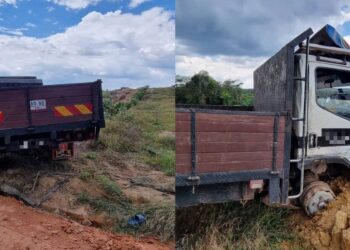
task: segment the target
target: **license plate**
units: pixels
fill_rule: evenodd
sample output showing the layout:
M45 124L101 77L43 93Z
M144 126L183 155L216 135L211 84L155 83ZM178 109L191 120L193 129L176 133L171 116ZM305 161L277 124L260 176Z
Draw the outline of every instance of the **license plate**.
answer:
M40 99L42 100L31 100L30 103L30 109L33 110L42 110L46 109L46 100L44 99Z

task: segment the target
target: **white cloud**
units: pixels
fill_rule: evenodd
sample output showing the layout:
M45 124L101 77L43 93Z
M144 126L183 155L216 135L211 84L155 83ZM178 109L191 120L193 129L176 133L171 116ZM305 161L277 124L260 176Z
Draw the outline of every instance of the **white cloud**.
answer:
M76 10L83 9L89 6L90 5L94 5L101 1L99 0L48 0L54 3L68 8L68 9L72 9Z
M159 86L168 86L174 83L174 36L175 32L174 21L171 13L160 8L153 8L138 15L123 13L119 11L104 13L92 12L87 15L75 26L68 28L65 32L56 34L45 38L38 38L23 36L0 35L0 50L3 54L0 58L0 75L35 75L44 79L44 82L51 83L92 81L100 77L104 82L104 88L112 89L123 86L135 87L144 85Z
M314 31L316 31L328 23L338 28L345 22L350 20L350 9L343 7L349 5L349 0L335 0L331 1L325 0L285 1L267 0L263 1L259 0L236 0L234 4L231 0L219 0L214 2L211 0L177 0L176 13L176 26L177 38L178 52L182 54L222 55L251 55L249 56L262 55L266 56L276 51L288 41L311 26Z
M8 4L16 6L16 0L0 0L0 5L3 4Z
M350 20L350 14L349 1L343 0L335 0L331 1L321 0L285 1L267 0L263 1L257 0L246 1L242 0L236 0L234 4L229 0L219 0L214 2L210 0L177 0L176 13L176 46L177 56L176 74L190 75L204 69L221 81L226 78L239 79L245 83L244 87L253 87L253 71L267 58L271 56L296 36L310 27L316 32L327 23L333 25L340 33L344 32L344 23Z
M35 24L28 22L26 24L27 27L31 27L32 28L37 27Z
M350 36L345 36L344 38L349 45L350 45Z
M232 56L217 56L213 57L205 56L207 57L191 56L182 56L178 55L180 56L176 56L176 73L180 75L187 76L191 76L198 72L202 70L207 70L212 77L217 80L222 81L230 79L233 80L238 80L244 83L243 88L253 88L253 71L267 59L264 57Z
M146 2L151 1L149 0L131 0L129 4L129 8L135 8L140 5Z
M23 31L28 30L27 28L20 28L10 29L3 26L0 26L0 34L6 34L14 36L23 36Z
M50 6L46 8L49 13L55 10L56 9L52 6Z

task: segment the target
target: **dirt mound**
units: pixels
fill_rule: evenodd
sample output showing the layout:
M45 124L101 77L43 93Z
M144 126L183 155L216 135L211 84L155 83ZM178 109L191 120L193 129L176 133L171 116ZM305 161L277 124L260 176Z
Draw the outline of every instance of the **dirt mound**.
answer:
M137 91L137 89L133 89L125 87L122 88L117 90L115 90L110 92L111 98L114 102L126 102L130 100Z
M4 197L0 196L0 241L1 249L153 249L169 249L174 246L170 246L160 243L156 239L148 237L136 239L127 235L114 234L102 231L95 228L84 226L72 221L24 206L22 203L12 198Z
M308 217L302 212L295 214L291 218L299 236L305 243L305 247L310 247L314 249L330 249L334 250L343 249L350 249L350 226L349 222L350 214L350 184L349 179L339 177L330 183L332 190L334 190L337 195L336 199L327 207L327 209L319 213L312 218Z

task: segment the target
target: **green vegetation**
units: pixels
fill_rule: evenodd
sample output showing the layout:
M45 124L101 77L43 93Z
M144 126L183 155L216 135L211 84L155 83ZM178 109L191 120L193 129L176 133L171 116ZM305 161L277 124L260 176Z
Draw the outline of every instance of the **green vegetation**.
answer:
M84 181L88 181L94 178L94 173L90 168L89 170L85 170L81 172L80 171L79 178L82 179Z
M146 86L144 87L139 89L135 95L127 102L113 102L111 98L110 97L108 92L104 92L103 97L103 104L105 113L107 117L112 117L123 111L125 111L136 105L142 100L145 95L147 90L150 87Z
M164 205L160 205L156 207L152 206L146 207L143 208L143 213L147 216L147 220L145 224L141 229L143 234L150 234L146 232L152 232L160 237L163 241L171 239L174 239L175 225L174 226L175 217L175 213L174 204Z
M115 203L113 203L107 199L101 198L96 198L91 196L87 193L82 193L81 195L80 193L77 199L78 202L84 204L89 204L95 211L100 212L107 212L107 214L112 215L118 215L119 217L118 208ZM119 210L122 211L124 210Z
M93 161L97 163L102 160L118 163L118 158L145 163L156 169L160 170L169 175L175 175L175 138L174 134L175 126L175 111L174 88L160 88L154 89L142 88L138 90L128 102L119 103L114 100L112 95L108 92L103 92L106 123L106 127L101 132L99 141L91 144L89 150L85 154L84 159ZM118 232L129 233L136 235L150 235L157 236L162 240L169 240L174 239L174 229L175 213L174 204L135 205L124 195L123 190L116 185L115 181L111 180L105 172L99 170L93 171L88 168L82 171L79 176L83 181L99 183L107 195L101 197L94 197L90 194L86 193L79 194L77 201L83 204L87 204L98 213L105 213L114 223L114 230ZM144 213L148 219L140 227L134 228L127 226L127 219L138 213Z
M189 81L185 82L181 80L176 86L176 104L188 104L211 105L242 105L249 106L253 104L253 94L252 90L247 90L241 88L242 83L240 83L235 80L227 80L221 83L212 78L206 71L202 71L197 74L191 77Z
M152 235L157 236L164 241L169 240L174 238L174 227L175 215L174 206L171 204L167 205L159 204L156 206L152 206L134 207L129 199L127 199L120 188L114 182L104 175L98 175L96 178L106 193L107 197L94 197L86 193L78 194L77 201L82 204L88 204L97 212L103 212L109 215L115 222L115 226L114 230L117 232L126 233L130 233L136 235ZM127 219L139 212L144 213L147 219L145 223L136 228L127 227Z
M95 198L86 193L83 193L78 196L78 202L85 204L88 204L98 212L106 212L111 215L115 215L118 216L118 220L123 219L129 215L126 211L134 211L131 202L125 196L120 188L112 181L107 177L103 175L99 175L96 179L100 184L105 191L108 197L100 198Z
M238 203L229 203L213 205L206 205L177 210L176 215L176 224L177 242L184 249L240 249L244 250L269 249L280 249L282 242L291 242L297 238L290 232L290 226L286 219L290 210L285 209L268 207L257 201L254 201L243 206Z
M102 130L99 142L92 145L95 150L111 150L120 153L132 154L136 159L152 166L164 172L169 175L174 175L175 171L175 139L174 132L175 128L174 105L174 88L161 88L155 89L141 88L134 96L131 100L138 100L136 104L127 109L110 108L119 106L113 102L106 110L107 124L106 128ZM110 101L105 101L105 103L110 103Z

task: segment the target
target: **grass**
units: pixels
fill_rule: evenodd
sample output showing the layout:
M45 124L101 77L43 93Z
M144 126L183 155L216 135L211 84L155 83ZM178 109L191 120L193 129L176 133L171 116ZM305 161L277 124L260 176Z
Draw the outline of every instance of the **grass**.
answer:
M175 163L175 151L173 150L161 150L161 151L157 153L154 155L148 156L146 160L146 163L151 164L149 165L159 166L159 169L169 176L174 176L175 174L174 161Z
M150 165L157 169L162 171L168 175L175 175L175 139L174 135L175 125L175 111L174 88L158 88L156 89L147 89L147 91L138 97L139 101L128 109L106 115L106 128L101 131L100 140L92 145L92 148L97 151L102 150L110 150L121 153L128 154L135 159ZM87 157L94 158L91 155Z
M88 204L97 212L107 212L107 214L111 215L115 215L118 210L118 208L115 203L111 202L108 200L103 198L99 198L93 197L87 193L82 193L78 195L77 200L79 203L84 204Z
M150 231L153 234L159 236L161 240L165 241L167 240L174 239L175 223L174 225L175 217L175 210L173 205L162 205L155 207L147 207L143 208L143 212L147 218L146 222L141 229L143 234L149 234Z
M94 174L95 174L93 170L91 169L86 169L88 170L84 170L79 173L79 178L84 181L88 181L94 178Z
M176 228L177 244L183 249L240 249L244 250L257 249L280 249L281 242L293 242L297 237L291 233L290 226L287 220L289 211L284 209L268 207L257 201L248 203L244 206L238 203L228 203L213 205L205 205L189 208L176 210Z
M175 175L175 139L174 135L175 125L175 113L174 88L159 88L157 89L148 89L142 93L136 92L134 100L131 105L127 105L127 108L120 108L121 106L116 103L110 103L111 97L108 92L104 92L103 96L110 101L104 103L108 105L106 117L106 128L102 129L100 135L100 141L92 143L85 154L85 159L91 160L98 164L100 160L115 161L116 157L144 163L151 166L155 169L162 171L168 175ZM120 188L102 172L96 172L85 170L80 173L80 178L85 181L98 182L106 193L106 197L94 197L86 193L80 194L77 199L79 203L90 205L96 212L102 212L107 214L115 222L114 229L117 232L158 236L162 240L174 240L174 230L175 212L174 205L164 204L142 205L134 206L131 201L127 199ZM136 228L127 227L127 219L138 213L144 213L147 218L147 222Z
M170 204L165 205L161 204L157 204L157 206L152 206L146 205L136 208L132 204L124 195L122 191L114 182L104 175L98 175L96 178L108 196L101 198L92 196L87 193L78 194L77 201L82 204L88 204L97 212L103 212L109 215L115 221L114 231L121 233L127 233L137 235L141 235L139 234L158 236L163 241L174 239L174 229L175 213L174 206ZM135 229L127 225L127 219L136 214L137 213L144 213L147 219L145 223Z
M121 112L112 119L106 121L106 128L101 131L101 134L98 147L100 149L110 149L114 151L122 153L133 152L137 152L139 149L141 141L141 131L139 127L135 122L135 118L131 113L127 112Z

